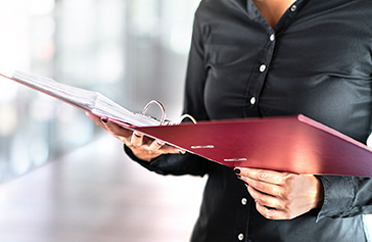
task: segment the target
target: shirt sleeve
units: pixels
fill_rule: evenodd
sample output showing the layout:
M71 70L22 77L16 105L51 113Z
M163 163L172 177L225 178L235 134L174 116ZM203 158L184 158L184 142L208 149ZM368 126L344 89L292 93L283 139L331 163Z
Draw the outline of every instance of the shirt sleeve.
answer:
M317 221L325 217L336 218L349 217L362 214L372 213L372 178L363 177L343 176L319 175L318 177L322 182L324 189L324 200L322 208L318 214Z
M192 37L187 69L185 86L184 103L184 108L183 112L192 115L195 119L199 121L204 120L210 120L207 113L204 102L204 92L207 75L208 68L206 65L204 58L204 45L203 32L208 31L208 27L206 26L203 27L198 24L198 12L196 12L195 17Z
M179 154L168 154L162 155L149 162L144 161L136 157L128 147L124 145L125 151L129 157L133 160L137 162L142 166L149 170L157 173L163 175L185 175L185 174L201 176L205 175L208 171L210 165L210 161L198 156L188 153L183 155Z

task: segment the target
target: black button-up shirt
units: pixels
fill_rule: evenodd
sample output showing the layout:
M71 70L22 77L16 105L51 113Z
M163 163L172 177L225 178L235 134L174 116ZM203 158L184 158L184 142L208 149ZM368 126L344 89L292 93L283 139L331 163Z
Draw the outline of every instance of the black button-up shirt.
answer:
M298 0L284 13L274 30L265 20L251 0L203 0L196 13L185 90L185 107L184 112L192 115L198 120L207 120L290 115L302 113L364 143L371 131L372 93L372 0ZM267 242L292 241L337 242L366 241L366 237L361 214L372 212L372 182L370 178L339 176L319 176L323 184L325 195L323 207L318 211L312 211L294 219L282 221L267 220L256 211L255 204L243 183L237 179L231 169L205 160L190 154L184 155L164 155L149 163L138 161L144 166L161 174L181 174L208 175L199 218L195 226L192 238L194 242L238 241ZM127 153L134 157L127 148Z

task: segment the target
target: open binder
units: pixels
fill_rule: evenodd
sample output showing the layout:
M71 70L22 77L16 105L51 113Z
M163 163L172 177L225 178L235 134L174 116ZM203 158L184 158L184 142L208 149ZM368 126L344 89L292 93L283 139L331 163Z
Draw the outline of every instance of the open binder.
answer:
M239 120L205 121L194 123L173 124L165 120L165 109L159 102L154 101L146 105L142 113L134 113L98 93L62 84L49 79L19 71L15 71L11 78L1 74L0 75L47 94L82 109L121 125L131 130L135 130L155 139L161 140L169 144L226 166L233 167L237 166L285 171L301 174L331 174L335 175L372 176L372 150L365 145L357 141L303 115L289 117L255 118ZM164 113L160 120L145 115L147 108L153 103L157 103Z

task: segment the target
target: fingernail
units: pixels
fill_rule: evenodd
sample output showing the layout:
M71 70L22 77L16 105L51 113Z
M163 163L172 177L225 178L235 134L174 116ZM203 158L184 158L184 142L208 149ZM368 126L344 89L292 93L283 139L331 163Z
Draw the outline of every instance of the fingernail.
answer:
M234 170L233 170L235 174L240 174L240 172L241 172L239 168L234 168Z
M181 154L185 154L187 152L183 150L180 150L179 153Z
M142 136L140 134L135 131L133 132L136 137L140 138Z
M101 118L101 120L103 123L107 123L108 122L107 119Z
M157 140L156 141L159 146L163 146L165 143L161 141Z

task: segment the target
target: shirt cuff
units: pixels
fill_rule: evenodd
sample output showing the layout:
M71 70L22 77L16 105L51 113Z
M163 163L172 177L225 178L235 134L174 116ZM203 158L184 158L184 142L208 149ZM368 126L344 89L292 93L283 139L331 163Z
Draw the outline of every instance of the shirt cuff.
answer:
M354 200L355 190L353 186L353 182L351 178L347 176L318 175L316 177L322 182L324 190L324 199L322 207L317 216L317 223L321 219L327 217L335 218L340 217L350 209Z

